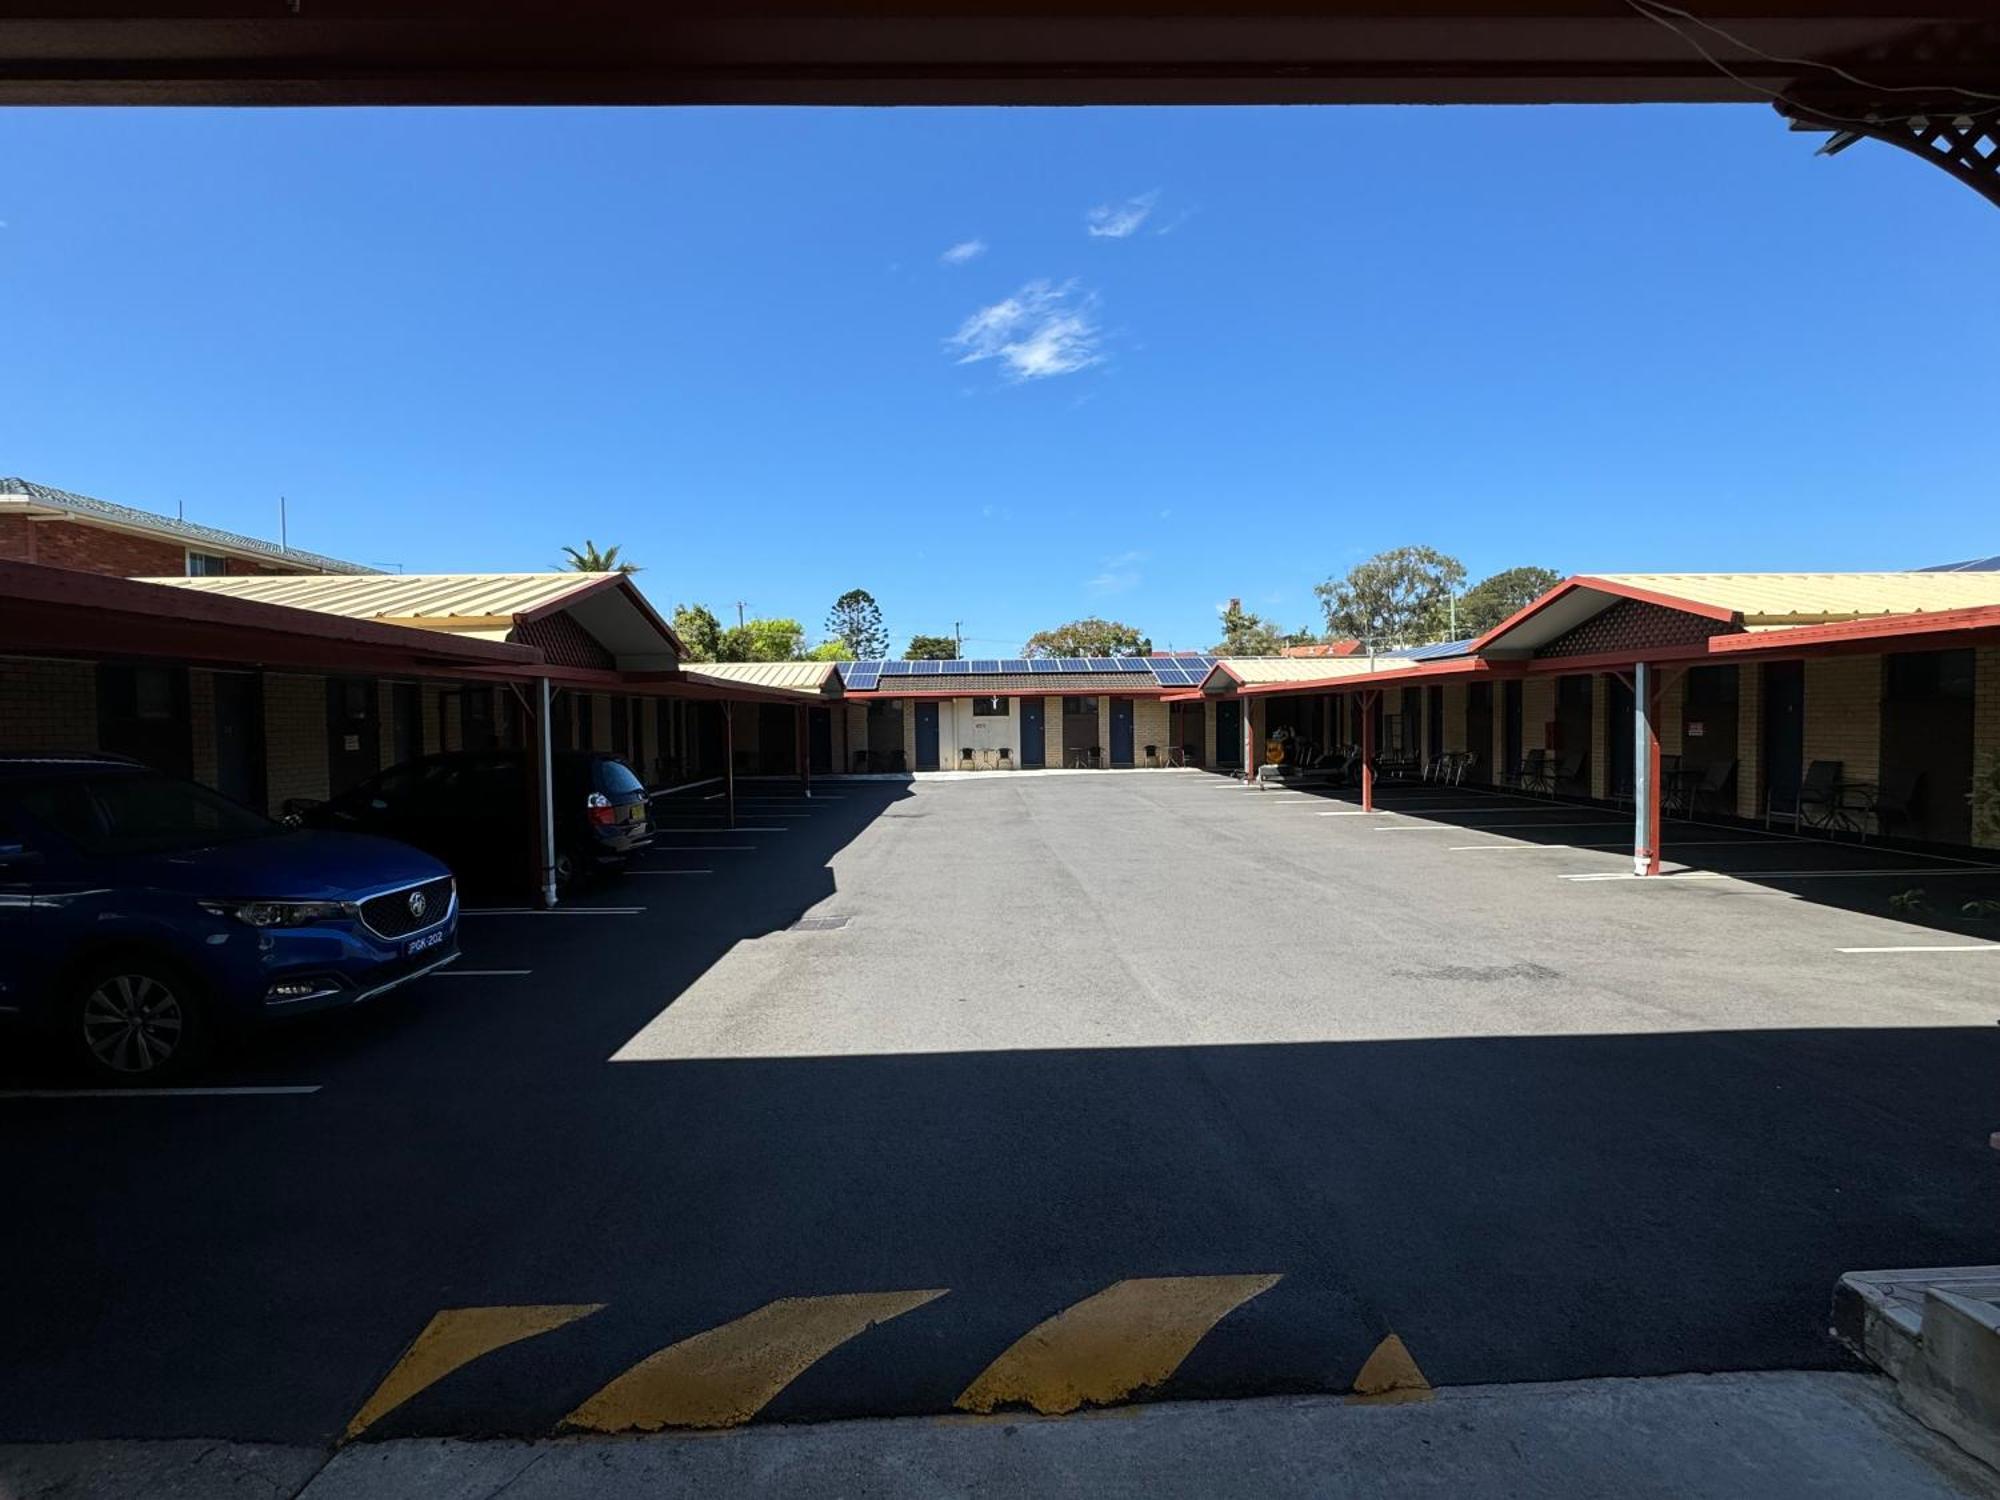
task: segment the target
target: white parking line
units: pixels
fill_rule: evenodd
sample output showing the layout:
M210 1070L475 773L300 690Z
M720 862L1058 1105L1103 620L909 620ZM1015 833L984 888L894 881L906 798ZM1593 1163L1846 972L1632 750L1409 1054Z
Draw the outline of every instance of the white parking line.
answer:
M1526 852L1565 852L1579 850L1630 851L1631 842L1587 843L1541 843L1518 841L1510 843L1452 846L1446 852L1501 851ZM1667 846L1674 850L1702 847L1757 847L1764 841L1754 837L1711 840L1671 840ZM1773 836L1781 842L1786 836Z
M687 835L722 835L744 833L780 833L794 831L787 826L755 825L736 825L724 827L684 827L664 829L661 831Z
M2000 942L1990 943L1955 945L1910 945L1863 947L1842 947L1835 950L1843 954L1946 953L2000 953Z
M646 852L653 853L702 853L706 854L718 852L753 852L759 847L752 845L718 846L664 846L654 845Z
M510 916L631 915L643 913L647 908L637 906L625 907L573 907L559 906L554 908L525 907L507 908L480 908L462 909L461 917Z
M526 969L500 969L478 970L450 968L439 972L439 977L461 979L479 977L517 977L530 975L533 971Z
M1628 872L1600 872L1563 874L1559 878L1572 881L1628 880L1658 881L1673 880L1721 880L1752 881L1762 879L1879 878L1921 879L1981 875L2000 875L2000 867L1983 867L1974 869L1882 868L1835 870L1772 870L1729 872L1686 870L1665 873L1656 877L1641 877Z
M47 1099L209 1097L283 1096L317 1094L322 1085L293 1085L287 1086L197 1087L177 1088L26 1089L0 1091L0 1100Z
M1498 831L1517 828L1569 828L1630 827L1630 820L1577 822L1565 821L1538 821L1490 824L1467 827L1452 825L1400 825L1375 829L1378 832L1431 832L1465 834L1475 832Z
M702 876L714 874L714 870L704 869L678 869L674 870L658 869L637 869L624 872L634 876Z
M1329 817L1374 817L1398 815L1389 813L1385 810L1379 809L1371 811L1359 809L1347 809L1349 810L1326 811L1320 812L1318 816Z

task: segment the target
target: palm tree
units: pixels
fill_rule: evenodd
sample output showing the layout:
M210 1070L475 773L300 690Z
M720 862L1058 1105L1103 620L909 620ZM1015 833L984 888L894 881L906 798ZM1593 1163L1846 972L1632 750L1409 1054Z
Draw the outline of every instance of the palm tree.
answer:
M592 540L586 539L581 549L569 546L563 548L569 569L581 572L617 572L631 575L641 570L638 565L618 562L620 547L614 544L600 552Z

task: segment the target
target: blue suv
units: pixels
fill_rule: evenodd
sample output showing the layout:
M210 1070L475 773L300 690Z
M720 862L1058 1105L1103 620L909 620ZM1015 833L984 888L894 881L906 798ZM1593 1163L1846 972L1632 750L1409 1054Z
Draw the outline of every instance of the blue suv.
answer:
M0 1010L45 1026L69 1054L105 1080L152 1082L187 1069L220 1031L362 1002L449 964L458 956L456 881L439 861L402 844L363 835L292 830L196 784L109 756L0 756Z

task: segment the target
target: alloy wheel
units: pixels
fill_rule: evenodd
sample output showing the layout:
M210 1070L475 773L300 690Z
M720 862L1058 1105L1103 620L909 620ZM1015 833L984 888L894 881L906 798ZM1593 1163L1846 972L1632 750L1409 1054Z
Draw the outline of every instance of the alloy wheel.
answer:
M149 1073L166 1065L181 1047L187 1019L182 1004L171 988L157 978L142 973L109 976L91 990L83 1006L82 1023L85 1042L95 1060L112 1071L129 1074Z

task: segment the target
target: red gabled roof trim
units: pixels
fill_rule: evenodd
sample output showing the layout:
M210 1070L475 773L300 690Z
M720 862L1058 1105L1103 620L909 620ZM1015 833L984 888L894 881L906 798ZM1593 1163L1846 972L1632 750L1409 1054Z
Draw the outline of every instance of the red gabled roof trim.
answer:
M1959 609L1917 612L1737 634L1713 639L1709 649L1716 654L1784 653L1804 647L1899 639L1903 637L1989 630L2000 631L2000 606L1976 606Z
M1559 600L1578 590L1588 590L1655 605L1680 612L1695 614L1730 624L1737 623L1737 613L1721 607L1608 580L1594 575L1578 575L1564 581L1470 643L1466 651L1476 654L1488 649L1494 641L1545 610Z

